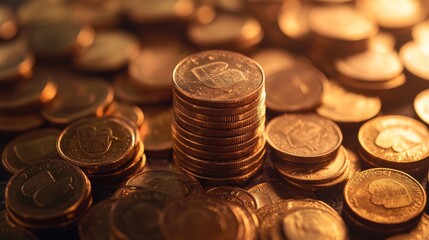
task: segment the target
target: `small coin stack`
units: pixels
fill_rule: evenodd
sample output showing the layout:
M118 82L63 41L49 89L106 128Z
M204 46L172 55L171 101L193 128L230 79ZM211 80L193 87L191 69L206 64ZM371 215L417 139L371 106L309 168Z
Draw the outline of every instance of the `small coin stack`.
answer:
M347 151L341 145L343 137L341 131L337 125L332 121L318 116L314 114L286 114L277 117L270 121L266 130L267 140L273 151L271 156L274 167L287 182L293 186L302 189L312 191L335 186L347 180L350 175L350 163L348 159Z
M412 174L427 171L429 164L428 160L429 152L429 130L424 124L414 119L403 116L393 115L385 115L366 122L360 129L358 134L359 146L359 154L364 163L369 167L384 167L397 169Z
M129 121L114 117L104 117L100 118L84 118L71 124L65 128L58 139L57 146L58 153L68 162L79 167L86 173L92 184L118 183L127 179L132 175L140 171L144 168L146 162L146 158L144 154L144 146L141 140L137 127Z
M233 52L212 50L198 53L186 58L178 64L173 74L174 116L172 127L173 139L174 161L181 169L197 178L204 183L216 185L239 184L246 182L260 170L263 166L265 140L263 133L265 118L265 102L264 75L262 69L252 60L242 55Z
M426 194L420 183L406 173L394 169L384 168L373 168L359 173L349 180L344 189L344 206L343 210L345 218L349 225L361 231L379 236L391 235L396 233L409 231L418 224L426 206Z
M13 176L8 183L5 194L5 200L7 208L7 213L9 217L16 225L33 230L42 230L58 228L66 228L76 223L90 207L92 203L91 190L91 185L88 179L82 171L78 168L61 160L46 160L27 167L23 169Z

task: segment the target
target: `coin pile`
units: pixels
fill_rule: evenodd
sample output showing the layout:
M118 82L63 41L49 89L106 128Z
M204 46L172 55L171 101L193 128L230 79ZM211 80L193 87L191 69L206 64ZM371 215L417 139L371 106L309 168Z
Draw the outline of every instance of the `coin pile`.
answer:
M11 178L6 189L5 195L5 199L7 207L7 214L10 220L18 226L33 230L42 230L58 228L65 228L69 227L77 222L91 206L92 202L91 189L91 185L88 179L80 169L61 160L46 160L24 168Z
M269 122L266 129L267 141L272 149L272 154L271 158L275 169L290 185L306 190L316 190L335 186L347 180L350 174L350 163L348 159L347 151L341 145L343 136L338 126L333 122L329 120L318 116L314 114L284 114L273 119Z
M384 168L374 168L357 173L346 185L344 189L344 198L345 198L343 211L347 222L352 226L359 230L379 236L391 235L400 232L406 232L414 228L419 222L426 206L426 194L420 183L406 173L394 169Z
M66 127L58 138L57 147L58 153L68 162L82 169L87 175L93 184L103 184L120 182L128 178L135 173L140 172L144 167L146 162L146 158L144 154L144 146L139 134L137 127L130 122L116 117L103 117L101 118L84 118L71 124Z
M398 169L410 173L416 173L428 170L429 164L429 130L424 124L414 119L403 116L393 115L385 115L366 122L360 129L358 134L359 144L359 154L364 163L371 167L384 167Z
M265 104L264 75L261 68L251 59L233 52L212 50L198 53L186 58L176 66L173 77L173 95L174 117L172 126L174 157L174 161L182 170L199 179L204 183L214 185L238 184L246 182L254 176L263 166L265 151L265 140L263 133L265 118Z

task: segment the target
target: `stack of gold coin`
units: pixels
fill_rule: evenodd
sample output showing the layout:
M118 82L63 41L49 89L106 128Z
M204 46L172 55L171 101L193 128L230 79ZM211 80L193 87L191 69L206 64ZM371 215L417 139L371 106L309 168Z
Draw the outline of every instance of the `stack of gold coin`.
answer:
M383 100L389 96L389 95L396 100L396 96L392 96L392 92L405 84L406 78L403 72L403 65L400 60L398 54L394 51L386 51L368 50L363 52L362 52L337 59L334 63L338 76L338 81L349 88L361 92L378 96L380 96ZM383 69L383 71L378 71L379 69Z
M146 162L146 158L144 154L144 146L139 136L138 128L129 121L114 117L103 117L101 118L84 118L73 123L63 130L57 142L57 149L59 154L68 162L81 168L87 175L93 184L111 184L121 182L127 179L144 168Z
M259 239L263 240L276 239L282 240L285 239L339 239L344 240L348 239L348 231L343 221L337 212L324 202L318 200L308 199L289 199L284 201L265 206L255 211L260 222L259 233Z
M394 234L407 232L414 228L419 222L426 206L426 194L420 183L406 173L394 169L384 168L375 168L360 172L353 177L346 185L344 189L344 203L343 214L349 225L357 229L361 232L365 232L373 234L372 236L386 236Z
M350 175L350 163L348 159L347 152L345 148L341 146L343 137L341 131L337 125L332 121L318 116L314 114L285 114L272 119L267 126L266 133L268 142L272 149L272 153L271 157L274 167L287 182L291 185L298 188L312 191L335 186L347 180Z
M408 42L402 46L399 53L402 62L403 62L406 72L407 78L411 81L416 84L416 89L420 89L423 87L427 88L429 86L428 82L429 78L428 64L429 54L427 40L421 39L420 40L416 39L415 41Z
M8 183L5 194L5 198L8 217L17 225L32 230L43 230L57 228L66 228L76 224L78 221L90 207L92 203L91 190L91 185L88 179L80 169L63 161L59 160L48 160L26 167L13 176Z
M239 184L246 182L260 170L263 166L265 140L263 133L265 118L265 104L264 75L262 69L252 60L242 55L233 52L213 50L202 52L189 56L179 63L174 72L173 79L173 98L174 116L172 127L174 156L175 163L183 170L207 184L221 185L230 184Z
M425 125L418 121L409 117L393 115L388 115L375 118L365 123L360 129L358 134L359 144L359 154L364 163L369 167L386 167L401 170L410 173L417 173L426 170L429 166L428 158L429 154L429 133L428 129Z
M367 48L368 40L378 33L378 28L375 22L363 13L350 6L340 5L330 5L313 7L308 14L308 26L310 30L310 47L308 55L315 64L330 73L333 70L327 64L337 57L352 53L363 51Z

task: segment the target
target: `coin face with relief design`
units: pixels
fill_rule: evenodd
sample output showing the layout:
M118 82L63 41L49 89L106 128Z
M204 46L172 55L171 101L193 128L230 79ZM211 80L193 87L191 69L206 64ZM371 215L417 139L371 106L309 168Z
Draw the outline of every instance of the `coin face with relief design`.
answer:
M402 116L392 115L385 115L387 116L378 117L364 124L359 130L358 137L361 147L371 156L382 160L394 163L411 164L424 164L425 159L429 154L429 132L426 126L414 119Z
M287 156L292 161L295 159L301 159L300 163L321 162L329 156L333 156L338 150L342 141L342 133L338 126L333 122L313 114L286 114L275 118L268 124L266 130L267 140L271 147L280 155Z
M180 62L176 67L173 74L173 79L174 91L183 98L196 104L203 104L207 106L213 105L217 107L233 107L247 104L257 99L260 95L264 85L264 75L260 66L253 60L242 55L228 51L212 50L197 53L189 56Z
M420 216L426 205L426 194L422 186L413 178L407 174L397 170L385 168L373 168L359 173L349 180L344 189L345 202L352 212L356 214L364 220L380 224L397 224L407 222Z
M84 201L90 187L88 179L80 169L61 160L48 160L27 167L14 175L8 183L5 193L5 199L8 212L21 217L28 221L54 220L72 213Z
M135 142L135 136L131 127L122 119L111 117L103 118L86 118L69 125L61 134L57 143L57 149L60 155L67 161L82 168L86 173L103 172L109 171L126 163L132 155Z

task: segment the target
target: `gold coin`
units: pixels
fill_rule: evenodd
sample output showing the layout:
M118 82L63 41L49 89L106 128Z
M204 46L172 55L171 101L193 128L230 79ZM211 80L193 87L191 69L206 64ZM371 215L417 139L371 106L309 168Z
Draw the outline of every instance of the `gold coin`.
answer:
M158 192L147 191L145 192L136 192L120 199L114 204L110 214L110 228L113 236L110 237L121 239L139 239L143 238L148 239L162 239L160 228L161 222L160 224L161 215L166 205L171 201L171 197Z
M171 132L172 118L172 108L168 107L155 107L153 108L144 108L145 118L143 123L140 129L140 134L143 141L145 145L145 153L150 157L160 158L165 157L170 157L172 152L172 136Z
M235 209L221 200L213 197L203 196L197 196L193 197L183 198L173 202L166 207L165 212L162 216L161 221L161 229L166 238L173 239L219 239L230 240L241 239L244 234L242 229L244 226L240 224L243 220ZM192 232L188 230L192 228Z
M403 71L403 66L396 52L385 52L373 51L369 50L364 52L345 57L338 60L334 63L337 71L346 78L350 78L356 81L371 82L379 82L388 81L400 75ZM379 69L383 69L383 71L378 71Z
M327 182L338 177L343 174L346 166L347 158L347 153L344 147L341 146L338 153L336 157L327 163L314 165L305 165L293 164L280 160L276 160L273 162L276 170L281 174L288 179L292 181L311 184L312 183L322 183Z
M27 223L34 222L38 225L42 225L46 223L59 223L81 213L77 212L87 200L88 195L91 191L91 187L87 178L80 169L61 160L47 160L24 168L11 178L6 188L5 199L8 212Z
M426 158L429 154L429 132L426 126L416 120L407 117L395 115L387 115L385 116L378 117L364 124L360 129L358 135L359 142L366 155L370 156L370 158L375 159L390 166L404 167L409 168L415 168L421 166L427 166Z
M190 195L197 195L202 194L204 190L198 181L193 177L183 173L163 170L156 170L152 171L148 171L140 173L134 176L126 182L125 186L130 186L137 187L152 191L156 191L174 198L178 198Z
M189 56L183 60L177 65L173 74L173 84L176 94L187 101L201 106L218 108L243 106L252 102L258 98L263 91L264 81L263 69L251 59L237 53L219 50L212 50L197 53Z
M429 21L426 20L413 26L412 31L412 36L414 41L420 43L422 43L429 39Z
M136 88L131 84L129 76L125 74L120 74L115 77L113 81L113 85L115 92L115 97L122 101L130 103L139 104L157 104L162 103L171 102L172 97L172 93L171 89L165 90L144 90L144 91L140 88Z
M378 115L381 109L381 100L377 97L370 97L347 90L336 83L331 81L330 83L325 85L325 89L322 100L321 106L317 108L317 113L323 117L330 119L340 124L362 123Z
M21 4L17 10L17 18L20 25L31 27L59 23L64 21L68 21L73 19L73 12L69 10L72 6L64 1L58 1L42 0L40 1L26 1L22 4Z
M356 7L361 10L366 12L374 18L380 27L387 29L398 29L409 28L423 20L427 14L427 9L424 7L422 2L415 0L406 1L398 0L356 0Z
M172 0L167 2L149 1L131 0L126 2L123 6L126 16L133 22L139 24L147 24L161 22L174 21L175 24L179 20L185 20L191 17L197 7L196 1L192 0Z
M44 124L44 119L40 116L36 114L26 114L24 115L0 115L0 132L3 132L16 133L28 131L40 127Z
M40 129L29 132L19 136L14 139L3 149L2 158L3 167L9 172L13 174L17 172L23 168L27 166L43 160L50 159L58 159L59 155L56 149L56 143L61 131L54 129Z
M378 82L368 82L358 81L340 76L338 77L338 81L339 81L344 85L354 90L359 91L366 93L366 91L369 95L373 95L378 96L381 90L389 90L401 87L405 84L407 80L405 74L401 74L396 77L388 81Z
M417 239L425 239L429 238L429 217L427 214L423 214L421 219L417 226L409 233L405 233L397 235L392 236L386 239L387 240L398 240Z
M373 168L359 173L349 180L344 189L345 202L350 210L360 218L367 222L377 225L390 225L406 223L420 217L426 205L426 194L422 186L413 178L407 174L397 170L384 168Z
M145 44L140 53L139 56L131 61L128 67L128 72L130 76L130 80L133 85L139 88L145 89L146 91L152 89L166 89L171 90L172 84L171 78L175 65L190 53L180 41L172 39L159 39L155 41Z
M407 43L401 47L399 54L400 54L400 58L404 65L407 70L412 74L423 80L429 80L429 69L426 64L429 58L429 51L426 43L420 43L413 41Z
M78 70L94 72L107 72L121 69L127 65L129 61L137 56L139 51L139 40L134 36L126 32L120 31L98 31L95 36L94 43L89 47L77 55L74 61L75 66Z
M57 86L47 74L40 72L36 72L31 79L27 81L23 81L14 86L10 88L6 88L0 89L0 111L9 113L13 112L18 113L24 113L36 109L40 108L42 104L50 101L56 96L57 92Z
M291 240L310 239L333 239L344 240L348 239L348 232L345 224L341 218L337 214L327 210L316 208L297 208L299 209L292 210L286 214L282 221L282 228L286 238Z
M27 30L29 44L39 57L52 58L56 58L67 57L88 47L94 42L95 34L94 30L90 27L74 22L62 22L60 23L32 28Z
M9 40L13 38L17 33L18 32L18 28L14 13L11 8L8 5L2 4L0 6L0 39L3 40Z
M356 42L363 41L375 35L378 31L378 26L370 18L353 8L346 6L341 6L332 5L334 6L316 7L311 9L308 16L308 23L311 31L322 37L330 40Z
M261 208L265 206L274 204L279 203L292 198L298 199L309 198L316 198L315 193L304 191L300 191L287 185L282 182L276 181L271 181L269 182L264 182L253 186L248 189L248 192L255 198L258 208Z
M114 104L115 106L113 112L109 113L108 115L129 120L134 123L138 127L139 127L143 124L144 120L144 114L140 107L137 106L132 104L119 102L115 102Z
M117 199L110 199L101 202L91 207L91 208L84 216L79 222L78 230L80 239L84 240L97 239L108 239L110 236L110 227L109 222L112 208L117 201Z
M327 80L324 74L312 66L305 64L296 64L291 67L267 76L265 85L267 97L266 100L266 105L268 109L276 113L293 112L299 112L311 110L320 105L324 88L323 83Z
M305 41L308 37L310 32L307 19L309 10L310 10L312 5L305 2L294 0L290 0L288 1L284 1L281 10L278 20L278 25L282 33L287 37L297 42L301 42Z
M262 28L259 22L255 18L244 15L220 13L215 16L213 20L207 23L197 21L191 24L188 29L187 34L192 43L202 48L210 49L217 48L236 50L237 49L247 49L256 45L262 40L263 34Z
M429 124L429 108L427 107L429 102L429 90L424 90L417 95L414 100L414 109L420 119L424 121L427 124Z
M313 114L285 114L271 120L268 124L266 130L267 140L270 146L273 148L277 155L290 161L303 164L307 164L325 162L331 159L335 156L342 142L342 134L340 129L335 123L331 121Z
M113 100L114 94L113 89L109 83L101 79L95 78L88 78L76 77L79 79L67 80L58 82L58 93L52 101L44 106L41 113L44 118L54 125L64 126L80 118L90 116L95 116L99 117L103 116L107 107Z
M257 203L254 197L248 192L244 189L236 187L222 186L218 187L216 187L208 189L206 193L208 195L214 196L223 199L236 203L248 208L252 209L256 209L258 208Z
M132 157L135 141L135 136L130 126L124 121L120 119L112 117L106 117L102 118L86 118L73 123L66 128L60 135L57 145L57 149L60 155L67 161L79 167L89 174L107 172L124 165Z

